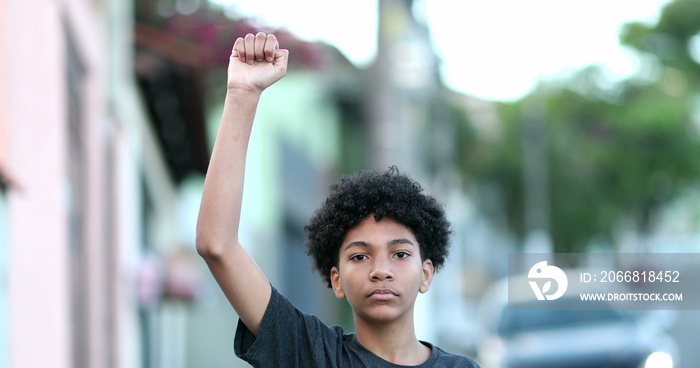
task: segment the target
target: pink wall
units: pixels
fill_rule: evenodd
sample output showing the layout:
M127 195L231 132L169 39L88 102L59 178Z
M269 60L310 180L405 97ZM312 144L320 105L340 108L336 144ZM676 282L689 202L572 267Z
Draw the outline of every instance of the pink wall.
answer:
M65 203L66 199L65 146L65 111L63 80L62 33L57 2L41 1L40 5L35 2L8 0L6 9L7 83L9 87L7 110L9 139L8 166L22 187L22 193L11 192L9 197L10 215L10 273L9 277L10 351L10 367L38 367L43 366L68 367L70 363L69 283L67 277L67 233Z
M7 124L7 167L21 186L21 191L11 191L9 195L10 223L9 315L10 367L72 367L75 359L72 341L75 330L71 313L73 305L84 301L71 299L71 265L85 266L85 300L82 309L85 313L86 347L82 350L89 367L103 367L106 347L105 332L105 291L100 289L105 284L104 217L104 174L101 164L105 150L101 145L104 116L102 76L107 62L101 55L100 47L104 47L100 2L75 0L49 1L4 0L2 17L4 45L0 44L2 64L4 95L0 94L0 108L5 107L3 117ZM86 259L82 261L69 259L69 223L70 183L68 173L68 140L65 50L67 30L73 36L78 53L86 65L85 94L83 118L86 128L84 132L87 192L82 193L86 204L84 240L87 246Z
M7 97L6 68L5 64L6 54L5 38L7 17L7 12L5 4L5 0L0 0L0 25L5 28L0 29L0 167L4 167L7 160L7 145L8 141L7 136L7 120L6 101Z

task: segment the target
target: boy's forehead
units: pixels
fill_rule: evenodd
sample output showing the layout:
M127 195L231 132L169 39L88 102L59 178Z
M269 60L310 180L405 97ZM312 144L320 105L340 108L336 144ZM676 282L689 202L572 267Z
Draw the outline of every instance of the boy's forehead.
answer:
M388 241L393 241L397 239L409 239L413 244L418 245L414 232L411 228L393 217L389 216L384 216L377 220L373 213L349 229L345 234L341 245L354 241L366 241L367 238L385 235L390 238Z

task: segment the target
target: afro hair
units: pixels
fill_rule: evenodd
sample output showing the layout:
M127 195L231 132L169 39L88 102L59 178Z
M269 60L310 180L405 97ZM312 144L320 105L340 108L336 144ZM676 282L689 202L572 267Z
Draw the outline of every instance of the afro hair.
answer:
M443 265L449 252L451 231L450 224L446 218L443 205L430 195L424 193L421 185L399 171L393 166L385 172L362 171L354 175L342 177L338 183L330 187L330 194L324 203L314 214L305 228L307 252L313 259L315 268L331 288L330 273L332 267L337 266L339 261L339 251L346 234L372 213L377 222L387 216L396 220L411 230L418 241L422 261L430 258L436 271Z

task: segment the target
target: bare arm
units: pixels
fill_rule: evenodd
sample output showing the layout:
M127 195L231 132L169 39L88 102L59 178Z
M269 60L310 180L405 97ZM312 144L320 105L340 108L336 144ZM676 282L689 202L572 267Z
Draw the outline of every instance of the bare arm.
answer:
M217 282L245 325L256 335L271 294L271 287L266 277L239 242L238 235L240 219L246 154L256 109L262 92L286 74L288 50L280 50L275 36L259 33L255 35L250 34L236 40L229 62L226 98L220 127L216 139L205 182L197 224L196 249L205 260Z

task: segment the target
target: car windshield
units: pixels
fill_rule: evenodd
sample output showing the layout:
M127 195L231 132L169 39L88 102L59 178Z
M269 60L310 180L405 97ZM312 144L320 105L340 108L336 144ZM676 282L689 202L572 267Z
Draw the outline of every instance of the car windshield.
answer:
M630 322L628 316L617 310L604 308L593 310L566 310L562 309L554 310L546 310L526 309L537 307L534 305L523 304L509 308L504 308L498 328L499 335L510 335L532 331L573 327L583 325L589 325L613 323Z

